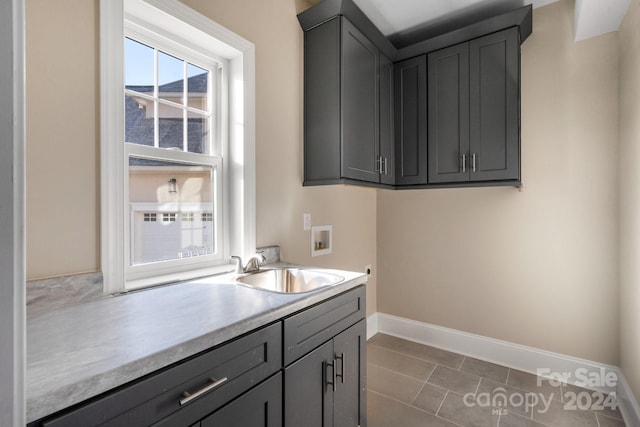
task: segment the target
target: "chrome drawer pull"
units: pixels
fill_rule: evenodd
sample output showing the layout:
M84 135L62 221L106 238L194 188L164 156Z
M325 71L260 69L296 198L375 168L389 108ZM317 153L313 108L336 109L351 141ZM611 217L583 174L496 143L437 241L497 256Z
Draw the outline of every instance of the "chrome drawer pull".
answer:
M213 378L210 378L210 383L201 389L193 393L183 392L183 397L179 402L181 406L186 404L195 399L212 390L226 382L228 380L227 376L217 380Z

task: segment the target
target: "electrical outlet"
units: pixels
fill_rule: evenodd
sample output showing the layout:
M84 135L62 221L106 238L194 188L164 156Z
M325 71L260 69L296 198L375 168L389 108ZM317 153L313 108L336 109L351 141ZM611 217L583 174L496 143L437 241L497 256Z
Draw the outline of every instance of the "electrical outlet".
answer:
M366 267L365 265L365 273L366 273L368 277L372 277L373 273L372 267L371 265L367 265Z
M304 231L308 231L311 230L311 214L309 213L304 213L303 216L303 227Z

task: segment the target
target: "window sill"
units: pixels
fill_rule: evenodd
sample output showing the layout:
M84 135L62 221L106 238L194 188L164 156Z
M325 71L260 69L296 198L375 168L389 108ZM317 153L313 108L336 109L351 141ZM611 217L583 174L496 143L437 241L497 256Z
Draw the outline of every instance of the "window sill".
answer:
M224 264L208 268L193 270L189 270L171 274L163 275L160 279L160 282L158 276L150 278L133 280L126 283L123 291L114 293L116 295L130 291L159 286L169 285L184 281L197 279L203 277L219 275L229 273L234 271L235 267L233 264Z

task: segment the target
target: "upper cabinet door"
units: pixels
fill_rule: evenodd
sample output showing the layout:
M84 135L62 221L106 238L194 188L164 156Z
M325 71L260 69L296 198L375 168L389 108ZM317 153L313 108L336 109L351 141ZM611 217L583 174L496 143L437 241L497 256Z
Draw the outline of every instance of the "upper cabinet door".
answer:
M394 185L395 184L394 143L394 101L393 88L394 84L393 69L393 63L381 53L380 58L379 85L379 117L379 131L381 164L380 179L380 183Z
M335 18L305 32L304 39L304 181L306 185L325 182L340 178L341 168L341 157L340 140L341 136L340 117L340 101L341 97L340 88L340 62L341 24L339 18Z
M347 20L342 18L342 79L341 83L342 95L341 103L342 123L342 177L379 183L380 178L379 167L379 146L378 73L379 57L377 48L359 31Z
M395 175L396 185L427 184L427 72L426 55L396 63L394 67L394 75L395 85L394 89L395 103L394 141L395 145Z
M475 181L506 180L520 180L519 99L520 77L518 31L516 26L506 30L473 40L469 44L470 88L470 151L471 169L470 180Z
M469 54L469 44L465 42L428 54L428 145L429 183L443 183L469 181Z

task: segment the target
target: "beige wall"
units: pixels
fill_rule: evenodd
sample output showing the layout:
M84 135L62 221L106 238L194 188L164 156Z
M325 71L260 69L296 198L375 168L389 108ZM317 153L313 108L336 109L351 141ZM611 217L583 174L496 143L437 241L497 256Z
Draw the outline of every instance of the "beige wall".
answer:
M27 0L28 174L27 227L28 279L99 270L99 173L98 70L97 66L98 48L97 1L77 0ZM366 264L376 264L376 190L351 187L302 188L302 32L295 15L311 5L304 0L186 0L186 4L256 44L257 190L257 245L280 244L284 260L361 271ZM311 212L313 225L334 225L334 252L330 255L311 258L310 253L310 233L302 230L302 214ZM375 276L369 281L367 311L372 314L376 308Z
M44 0L28 0L26 4L26 44L27 136L26 151L27 179L26 217L27 279L96 271L99 267L99 183L98 68L97 1L77 0L48 1Z
M640 322L640 170L637 163L640 158L640 6L639 0L633 0L620 30L620 207L620 354L620 363L625 377L633 389L635 396L640 397Z
M486 336L606 363L618 364L617 236L618 39L615 33L578 43L573 42L573 2L563 1L534 10L532 35L522 46L522 174L524 193L512 188L447 189L424 191L379 192L378 200L378 311Z

